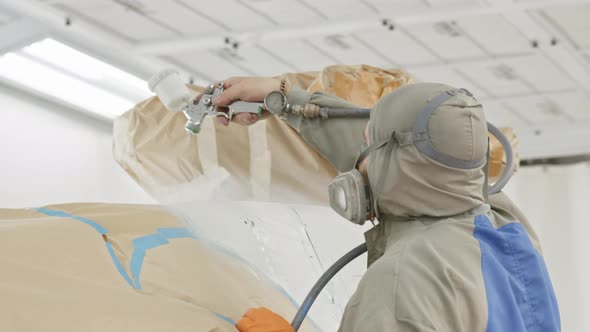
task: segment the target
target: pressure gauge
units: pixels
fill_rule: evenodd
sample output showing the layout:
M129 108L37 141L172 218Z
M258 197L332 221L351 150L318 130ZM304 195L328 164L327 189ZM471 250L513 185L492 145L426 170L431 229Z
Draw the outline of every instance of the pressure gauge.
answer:
M280 91L273 91L268 93L264 99L264 106L267 110L276 115L280 115L284 110L287 104L287 97Z

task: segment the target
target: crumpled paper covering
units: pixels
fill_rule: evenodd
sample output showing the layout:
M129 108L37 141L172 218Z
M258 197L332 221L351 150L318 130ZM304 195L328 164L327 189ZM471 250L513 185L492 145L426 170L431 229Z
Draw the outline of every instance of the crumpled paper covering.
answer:
M338 173L327 160L306 144L296 132L280 119L273 117L249 127L233 124L226 128L207 117L198 136L190 136L184 131L185 117L182 113L174 113L167 111L155 96L135 106L116 120L114 126L114 158L137 183L157 200L163 203L181 202L197 199L219 199L252 200L312 204L328 204L327 184ZM327 67L318 72L292 73L282 75L290 84L312 92L319 91L329 92L360 106L370 108L384 95L399 87L413 82L412 76L401 70L386 70L364 65L336 65ZM501 173L504 163L504 154L496 139L492 137L490 169L490 176L492 180ZM201 87L189 86L196 95L202 91ZM516 149L516 139L513 134L511 138Z
M54 332L71 331L148 332L171 331L207 331L226 332L237 331L234 325L250 307L268 306L285 317L293 317L297 309L283 291L243 261L202 238L189 236L188 226L173 213L160 206L111 204L75 203L47 206L40 210L26 209L0 209L0 264L2 268L0 311L0 331L35 331ZM316 331L311 323L305 322L303 328L306 332ZM140 252L144 253L143 264L136 264ZM161 237L166 231L171 235L167 238Z

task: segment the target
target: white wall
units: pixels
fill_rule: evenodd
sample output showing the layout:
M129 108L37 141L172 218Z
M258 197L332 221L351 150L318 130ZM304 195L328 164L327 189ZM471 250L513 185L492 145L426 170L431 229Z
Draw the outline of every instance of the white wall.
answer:
M0 208L9 208L32 207L55 203L74 202L99 202L148 203L152 202L149 196L127 176L121 168L114 162L111 152L111 128L109 124L27 95L0 84Z
M590 331L590 287L587 282L590 278L590 219L587 214L590 203L590 164L578 164L569 166L555 166L547 167L539 166L523 168L515 175L505 190L526 215L539 235L544 255L558 299L561 314L563 331Z

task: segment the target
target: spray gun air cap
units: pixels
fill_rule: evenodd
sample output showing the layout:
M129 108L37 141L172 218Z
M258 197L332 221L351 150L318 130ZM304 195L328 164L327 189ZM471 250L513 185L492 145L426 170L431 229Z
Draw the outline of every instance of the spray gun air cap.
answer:
M166 108L171 111L182 111L184 107L190 103L191 97L190 92L183 82L178 72L172 69L166 69L156 74L149 80L148 85L150 90L155 93Z

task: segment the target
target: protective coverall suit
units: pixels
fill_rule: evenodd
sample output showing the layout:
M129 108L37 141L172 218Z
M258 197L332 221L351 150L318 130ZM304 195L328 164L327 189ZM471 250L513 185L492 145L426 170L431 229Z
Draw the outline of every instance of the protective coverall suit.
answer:
M372 111L369 123L368 183L371 193L370 206L377 215L379 223L365 234L369 250L368 269L346 308L339 331L454 331L511 331L560 331L560 321L557 303L536 236L525 217L503 193L487 196L486 180L487 128L482 106L469 92L441 84L419 83L400 88L382 98ZM349 119L313 120L290 117L286 119L309 144L325 156L342 172L353 169L366 121ZM314 103L322 106L343 107L346 103L335 97L319 93L309 94L302 91L291 91L289 103Z

